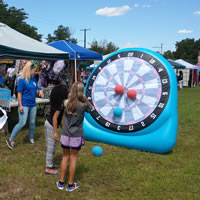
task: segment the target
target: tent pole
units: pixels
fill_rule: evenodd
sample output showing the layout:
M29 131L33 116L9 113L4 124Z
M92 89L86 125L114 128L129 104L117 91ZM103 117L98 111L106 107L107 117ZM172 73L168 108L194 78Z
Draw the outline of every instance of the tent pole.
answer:
M76 55L76 51L75 54L75 61L74 59L75 63L75 82L77 82L77 68Z

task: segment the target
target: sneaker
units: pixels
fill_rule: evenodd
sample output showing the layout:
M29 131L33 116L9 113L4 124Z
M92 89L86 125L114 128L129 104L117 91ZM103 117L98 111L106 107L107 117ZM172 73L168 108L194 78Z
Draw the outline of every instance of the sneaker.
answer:
M57 181L56 184L58 189L60 189L60 190L64 189L65 184L61 184L60 181Z
M66 189L66 191L72 191L76 189L78 189L79 185L78 184L74 182L73 186L68 187L70 186L68 186Z
M34 139L29 139L30 143L33 144L34 144Z
M13 149L14 149L15 146L14 141L12 141L10 139L6 140L6 141L8 148Z

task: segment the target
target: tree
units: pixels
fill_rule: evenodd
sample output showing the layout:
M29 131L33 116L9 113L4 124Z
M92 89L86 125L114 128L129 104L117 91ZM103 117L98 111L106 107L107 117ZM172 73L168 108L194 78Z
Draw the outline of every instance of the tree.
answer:
M173 52L169 50L165 52L164 52L163 56L167 59L171 59L174 60L175 59L174 52Z
M72 37L73 33L71 31L69 27L64 27L63 25L59 25L61 26L57 26L59 27L55 30L53 35L49 34L48 33L46 40L47 38L47 43L49 43L61 40L66 40L68 41L76 44L77 43L77 39L76 39Z
M168 59L174 59L172 60L178 59L182 59L190 63L195 64L197 63L198 52L200 47L200 39L195 41L194 39L188 39L188 38L176 43L176 51L174 52L168 51L164 53L164 57Z
M180 58L189 62L193 64L195 64L197 63L198 51L200 47L200 39L196 41L193 39L188 39L187 37L187 39L180 41L182 42L177 42L176 45L176 51L174 53L176 59L178 59Z
M90 49L97 52L102 53L104 55L108 54L115 51L119 49L119 47L117 47L113 42L109 42L108 44L107 40L102 40L104 41L97 42L97 40L93 40L91 44L91 45Z
M24 9L17 9L14 7L12 7L8 8L8 5L3 2L5 1L1 0L0 1L0 22L7 24L9 26L17 31L18 31L28 36L37 40L41 41L41 39L42 35L37 33L37 28L33 26L28 25L25 21L28 17L28 16L24 11Z

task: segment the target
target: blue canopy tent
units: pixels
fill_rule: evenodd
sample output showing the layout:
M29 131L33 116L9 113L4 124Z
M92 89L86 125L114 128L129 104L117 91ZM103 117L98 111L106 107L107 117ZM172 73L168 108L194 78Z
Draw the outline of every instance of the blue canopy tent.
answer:
M70 54L70 60L74 60L75 62L75 72L77 71L76 66L76 61L79 60L102 60L102 54L96 52L82 47L73 43L64 40L60 40L62 41L59 41L47 44L59 50L61 50ZM77 73L75 73L75 81L77 81Z

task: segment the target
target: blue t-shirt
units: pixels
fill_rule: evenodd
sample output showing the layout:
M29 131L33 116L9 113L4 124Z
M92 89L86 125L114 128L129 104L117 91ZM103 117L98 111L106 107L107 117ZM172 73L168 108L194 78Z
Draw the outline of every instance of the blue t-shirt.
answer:
M37 85L36 79L31 77L30 81L28 83L24 77L22 80L22 78L19 80L17 88L17 91L22 93L22 106L24 106L31 107L36 106L36 90L38 90L39 89Z

